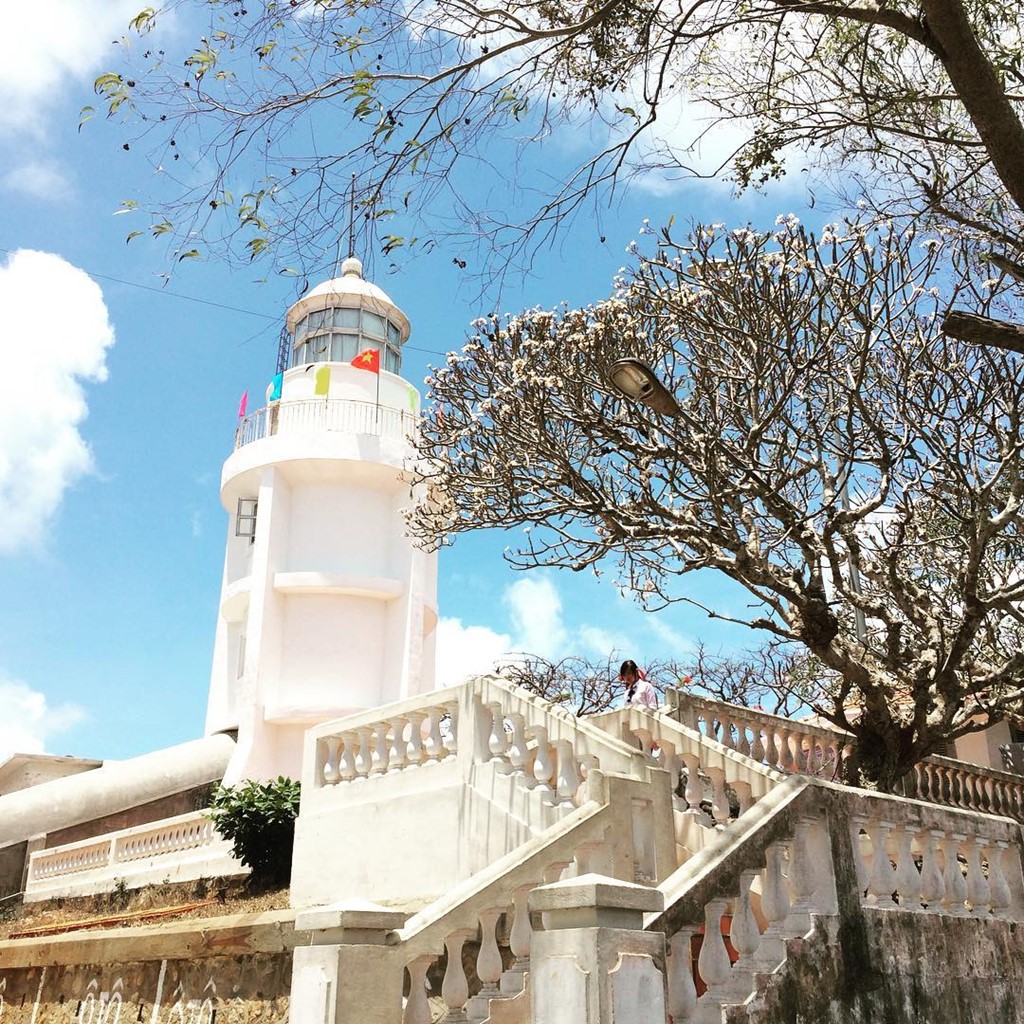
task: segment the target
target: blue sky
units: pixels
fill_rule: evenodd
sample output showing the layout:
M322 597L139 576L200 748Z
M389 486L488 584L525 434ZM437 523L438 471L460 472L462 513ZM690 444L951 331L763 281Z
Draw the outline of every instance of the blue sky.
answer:
M259 271L233 270L213 262L181 264L165 286L166 250L141 238L127 247L128 219L116 213L123 199L160 186L141 158L123 151L120 129L98 120L77 131L79 109L92 100L91 80L114 61L110 44L139 6L139 0L47 0L7 11L0 42L0 330L5 396L0 423L0 759L18 750L118 759L192 738L202 733L227 519L217 499L221 463L229 453L240 394L260 397L272 371L284 309L296 298L293 279L258 282ZM746 631L728 629L682 604L653 616L622 599L610 584L566 573L513 573L500 558L509 537L484 533L463 538L440 555L441 679L451 681L510 648L560 656L682 657L697 639L732 648L755 641ZM505 288L499 308L591 302L606 295L643 218L770 223L779 209L800 209L799 179L770 200L732 200L725 185L678 185L650 176L594 217L582 215L554 249L541 254L531 278ZM391 274L381 258L362 252L369 273L411 317L413 329L402 373L417 386L446 350L462 345L470 320L487 310L445 252L438 251ZM711 576L695 583L702 599L728 609L743 596ZM571 150L571 140L548 142L547 171Z

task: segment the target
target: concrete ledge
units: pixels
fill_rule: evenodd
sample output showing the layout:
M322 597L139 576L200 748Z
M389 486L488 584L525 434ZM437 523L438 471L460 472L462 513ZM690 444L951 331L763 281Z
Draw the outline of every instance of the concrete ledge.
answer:
M212 957L284 952L292 950L304 937L295 935L295 910L281 910L255 914L230 915L216 918L199 918L147 926L105 929L61 935L0 941L0 962L4 969L42 966L123 963L165 960L191 960Z

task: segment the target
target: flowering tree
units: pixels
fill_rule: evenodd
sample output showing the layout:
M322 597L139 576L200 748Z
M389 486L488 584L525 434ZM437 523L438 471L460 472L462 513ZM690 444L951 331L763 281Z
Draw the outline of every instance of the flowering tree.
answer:
M808 659L790 651L784 651L776 644L767 644L753 651L737 654L713 654L702 643L683 661L664 660L646 661L641 665L646 677L662 698L668 688L689 689L711 698L745 706L758 706L773 713L788 715L796 711L802 701L803 681L808 675ZM617 680L621 659L612 652L606 659L596 661L573 654L555 661L536 655L518 654L499 667L500 674L511 682L578 715L593 714L622 703L626 687Z
M698 227L683 243L661 236L656 253L621 281L613 298L587 309L530 310L518 316L477 321L477 334L432 377L433 404L419 441L428 495L410 515L411 530L426 543L439 543L470 529L540 524L509 557L518 567L555 566L601 571L615 561L619 580L651 609L691 597L684 578L695 570L717 570L740 584L751 597L749 616L706 610L804 647L824 666L806 697L818 714L856 736L855 767L882 788L891 789L912 765L950 740L1021 711L1024 681L1024 575L1019 571L1024 490L1024 370L1012 355L964 344L939 332L944 300L957 293L940 242L880 226L850 224L814 239L790 219L771 234ZM623 400L608 383L611 364L633 356L653 367L679 402L678 415L657 415Z

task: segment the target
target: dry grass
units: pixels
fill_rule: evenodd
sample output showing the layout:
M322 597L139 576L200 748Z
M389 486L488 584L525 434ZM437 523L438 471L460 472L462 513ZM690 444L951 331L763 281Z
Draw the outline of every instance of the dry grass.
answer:
M116 889L112 892L90 896L59 899L23 905L8 904L0 912L0 939L7 939L21 932L44 930L50 935L60 934L60 925L76 925L76 931L104 928L141 926L150 923L146 916L148 911L161 921L184 919L217 917L235 914L252 914L288 908L288 888L256 892L250 891L247 880L222 878L185 883L166 883L135 890Z

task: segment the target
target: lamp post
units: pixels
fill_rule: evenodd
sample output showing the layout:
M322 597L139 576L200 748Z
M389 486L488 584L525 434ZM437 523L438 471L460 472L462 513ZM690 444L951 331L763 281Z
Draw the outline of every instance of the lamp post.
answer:
M608 374L609 383L621 394L667 416L676 417L681 413L681 408L674 397L648 365L635 358L623 358L613 363ZM862 647L866 647L867 641L866 617L862 609L854 606L856 635ZM862 593L859 570L850 560L849 565L851 590L860 597ZM840 494L840 503L843 510L848 512L850 505L847 482L844 477Z
M655 411L671 417L679 416L681 410L675 398L662 383L651 368L636 358L624 358L613 363L609 372L609 381L616 390L627 397L643 404Z

